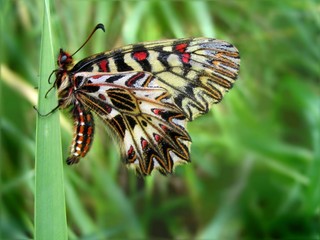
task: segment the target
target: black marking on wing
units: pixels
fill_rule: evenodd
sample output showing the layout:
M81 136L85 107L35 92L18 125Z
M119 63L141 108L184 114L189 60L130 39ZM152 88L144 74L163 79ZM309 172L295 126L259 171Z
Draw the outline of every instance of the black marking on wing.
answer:
M131 66L127 65L124 60L124 55L120 49L114 57L115 64L117 68L117 69L119 72L128 71L134 70Z

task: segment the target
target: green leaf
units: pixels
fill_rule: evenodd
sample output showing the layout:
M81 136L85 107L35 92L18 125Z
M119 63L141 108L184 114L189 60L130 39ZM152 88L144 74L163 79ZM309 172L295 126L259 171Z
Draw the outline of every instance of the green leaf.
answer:
M45 117L38 116L37 120L36 139L35 184L35 239L67 239L67 231L63 172L61 148L61 138L60 133L59 114L57 110ZM45 0L44 5L43 28L40 55L40 70L39 93L39 113L44 114L50 112L57 105L57 99L54 89L49 93L47 98L44 97L50 86L47 80L54 67L53 41L51 32L50 17L50 5L49 0Z

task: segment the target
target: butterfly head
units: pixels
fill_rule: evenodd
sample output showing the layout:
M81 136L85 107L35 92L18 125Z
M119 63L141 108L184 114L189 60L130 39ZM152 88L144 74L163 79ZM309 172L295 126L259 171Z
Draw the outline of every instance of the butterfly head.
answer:
M58 56L57 61L58 68L53 71L49 78L49 80L51 76L54 72L56 76L56 79L52 87L56 87L58 91L59 99L59 105L62 107L70 105L70 101L72 100L70 97L71 92L70 91L71 82L70 77L70 71L72 68L74 64L73 57L68 53L62 49L61 48Z
M57 61L57 63L59 67L61 70L65 70L68 71L73 65L73 60L72 55L71 55L62 49L60 49L59 55Z

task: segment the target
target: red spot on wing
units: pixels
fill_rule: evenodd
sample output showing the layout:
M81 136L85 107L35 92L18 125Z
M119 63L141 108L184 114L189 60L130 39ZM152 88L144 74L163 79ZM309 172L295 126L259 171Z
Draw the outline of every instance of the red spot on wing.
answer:
M165 125L159 124L161 128L165 133L168 129Z
M103 72L109 72L108 67L108 61L106 60L102 60L99 64L100 70Z
M186 49L188 45L187 43L180 43L182 44L178 44L175 46L175 50L179 52L180 54L181 52L181 56L179 53L181 59L183 63L188 64L190 61L190 53L188 53L187 54Z
M94 75L90 77L94 79L98 79L102 76L100 75Z
M127 153L129 155L131 155L133 152L133 146L131 145Z
M188 47L187 43L180 43L182 44L178 44L175 46L175 50L181 53L184 53L186 49L187 45Z
M157 134L154 134L154 137L157 142L159 142L161 140L161 136Z
M127 154L128 162L130 163L134 163L134 162L136 159L136 154L134 149L132 145L131 145L128 151L127 150Z
M134 149L132 145L131 145L127 153L128 157L131 158L132 158L135 152L134 153Z
M188 53L183 53L182 56L182 62L187 64L188 62L189 64L190 58L190 54Z
M100 93L98 96L101 100L105 101L106 99L105 95L104 95Z
M158 115L162 114L163 110L161 109L152 109L152 112L156 114L157 115Z
M148 146L148 142L143 138L141 138L141 145L143 150Z
M138 61L141 61L146 60L147 56L148 58L148 53L144 51L139 51L141 52L137 52L133 53L133 58Z
M109 113L113 110L112 109L109 105L105 105L105 111L106 109L107 113Z

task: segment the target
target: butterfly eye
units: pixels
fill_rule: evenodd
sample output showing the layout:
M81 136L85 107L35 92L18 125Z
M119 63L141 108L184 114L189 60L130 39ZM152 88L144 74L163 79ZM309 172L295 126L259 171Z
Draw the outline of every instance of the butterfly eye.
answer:
M60 60L61 63L63 63L67 60L67 56L65 55L63 55Z

